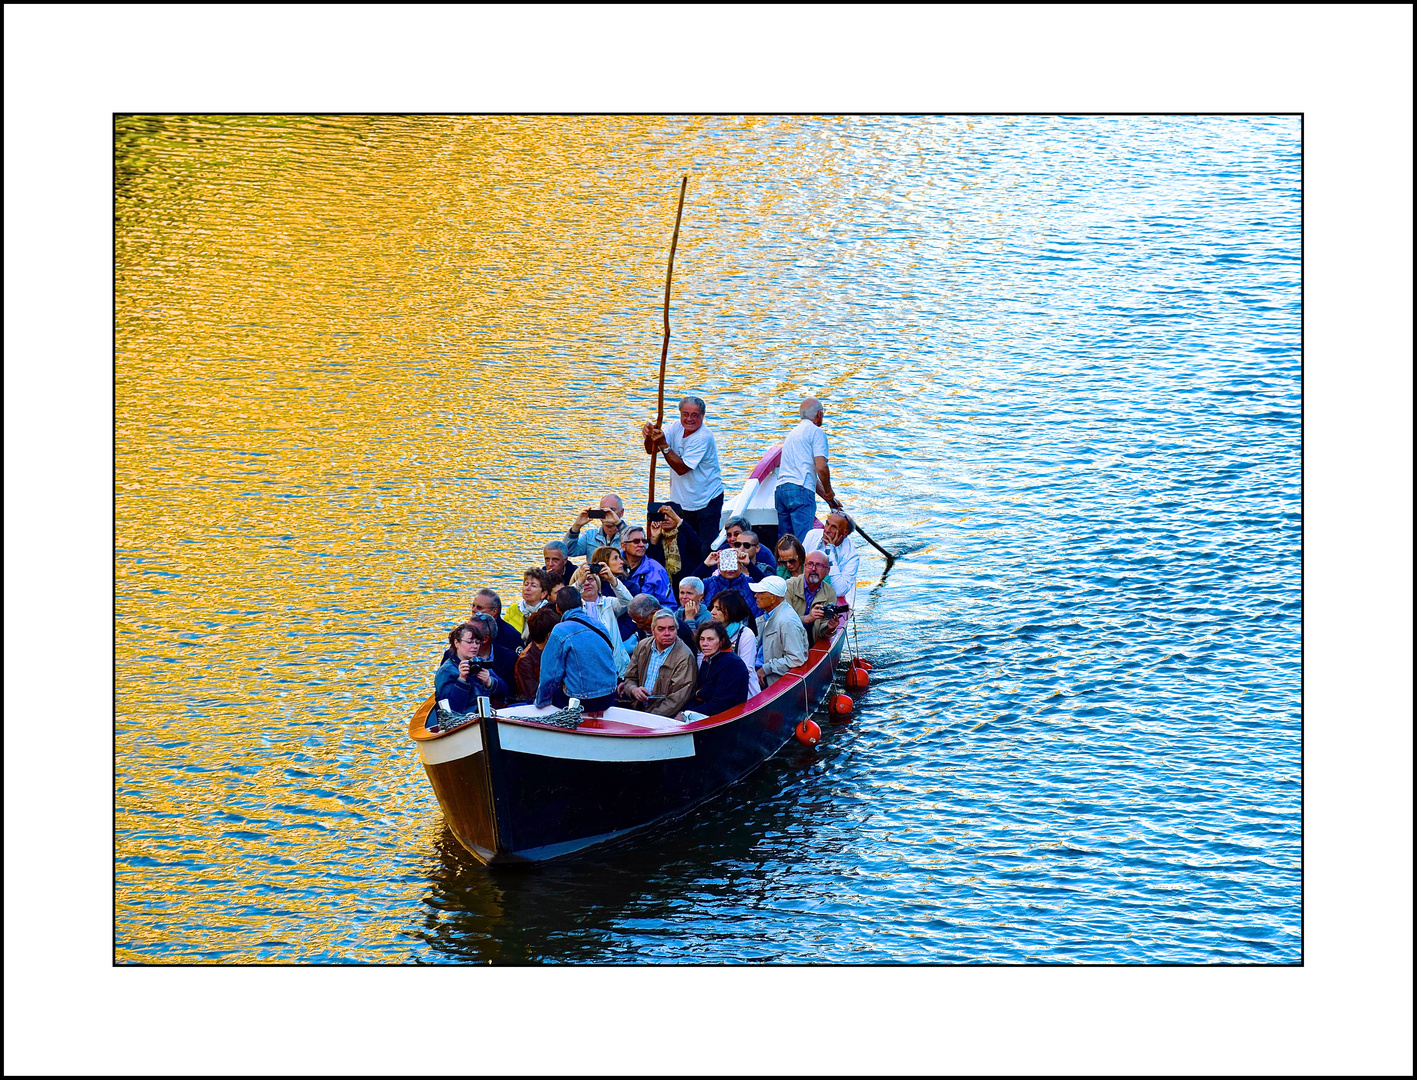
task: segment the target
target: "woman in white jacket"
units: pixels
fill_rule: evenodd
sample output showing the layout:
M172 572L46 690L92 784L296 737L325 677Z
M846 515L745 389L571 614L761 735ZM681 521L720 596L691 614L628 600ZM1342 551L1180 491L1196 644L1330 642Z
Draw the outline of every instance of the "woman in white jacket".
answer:
M749 698L761 691L756 669L758 665L758 638L755 619L741 595L735 591L724 591L715 596L710 608L712 617L722 623L727 629L733 649L748 668L749 676Z

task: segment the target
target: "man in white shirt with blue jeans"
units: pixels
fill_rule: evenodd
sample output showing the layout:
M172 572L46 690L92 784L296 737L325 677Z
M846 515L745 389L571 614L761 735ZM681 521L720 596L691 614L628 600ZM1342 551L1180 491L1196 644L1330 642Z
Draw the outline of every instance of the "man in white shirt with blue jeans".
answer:
M824 413L819 399L809 396L802 401L800 408L801 419L788 435L782 447L775 498L775 506L778 518L778 539L790 534L802 541L813 527L816 511L816 496L819 492L833 509L841 509L832 489L827 459L827 440L821 429Z
M687 396L679 402L679 419L661 430L650 424L643 425L646 453L662 453L670 468L670 504L681 519L688 524L703 544L710 544L718 532L724 497L724 491L715 438L704 422L707 407L701 397Z

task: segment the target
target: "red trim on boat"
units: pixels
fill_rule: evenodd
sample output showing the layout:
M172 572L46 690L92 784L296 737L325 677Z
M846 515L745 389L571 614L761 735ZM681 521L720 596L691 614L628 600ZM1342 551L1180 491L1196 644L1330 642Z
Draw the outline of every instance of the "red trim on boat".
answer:
M758 463L750 474L750 479L764 480L767 476L779 466L783 443L778 443L768 449L760 459Z

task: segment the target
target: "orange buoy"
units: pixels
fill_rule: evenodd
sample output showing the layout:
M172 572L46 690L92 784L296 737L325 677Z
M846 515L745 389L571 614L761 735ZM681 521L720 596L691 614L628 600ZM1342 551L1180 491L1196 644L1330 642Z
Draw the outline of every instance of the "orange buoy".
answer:
M795 737L802 744L812 746L818 743L821 737L821 729L816 723L809 719L805 719L796 726Z
M843 719L850 716L853 710L853 702L849 695L842 693L838 693L832 696L829 710L836 716Z
M851 662L845 677L845 684L852 689L865 689L869 684L869 667L859 660Z

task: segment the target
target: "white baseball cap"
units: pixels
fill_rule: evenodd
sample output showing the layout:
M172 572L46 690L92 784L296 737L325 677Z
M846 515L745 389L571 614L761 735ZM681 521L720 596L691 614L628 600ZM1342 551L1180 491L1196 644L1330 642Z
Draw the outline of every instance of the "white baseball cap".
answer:
M780 598L786 595L786 581L775 575L765 576L759 583L750 583L750 590L759 593L769 593Z

